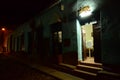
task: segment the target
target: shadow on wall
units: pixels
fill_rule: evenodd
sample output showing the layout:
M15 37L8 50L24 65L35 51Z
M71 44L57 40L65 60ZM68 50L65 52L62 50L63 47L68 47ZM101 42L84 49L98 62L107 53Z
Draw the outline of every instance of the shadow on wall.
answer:
M74 65L76 66L78 63L78 59L77 52L71 52L73 51L65 53L63 55L63 63L67 64Z

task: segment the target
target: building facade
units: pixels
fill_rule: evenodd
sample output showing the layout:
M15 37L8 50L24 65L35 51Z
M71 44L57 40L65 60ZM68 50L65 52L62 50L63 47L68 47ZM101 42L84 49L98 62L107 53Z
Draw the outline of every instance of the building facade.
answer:
M62 0L57 2L44 11L27 22L23 24L10 35L8 41L8 51L15 52L16 52L17 55L19 52L24 52L25 55L33 57L35 59L39 58L41 63L54 64L58 64L63 63L73 65L78 65L80 61L81 62L99 63L103 64L105 71L106 69L115 70L112 68L118 68L117 65L118 67L120 63L119 56L120 58L119 51L119 47L117 47L116 44L119 46L119 27L118 20L119 22L119 17L117 17L118 13L116 13L117 15L116 16L112 15L112 11L108 10L107 11L107 7L103 8L101 4L98 0L97 4L94 0L66 0ZM80 14L85 11L91 11L93 15L83 18ZM114 22L112 22L112 19L114 19Z

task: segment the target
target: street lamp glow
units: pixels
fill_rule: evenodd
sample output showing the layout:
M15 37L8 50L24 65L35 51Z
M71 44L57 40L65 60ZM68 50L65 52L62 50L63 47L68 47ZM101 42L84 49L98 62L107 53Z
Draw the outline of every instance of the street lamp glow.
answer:
M5 31L5 28L2 28L2 31Z

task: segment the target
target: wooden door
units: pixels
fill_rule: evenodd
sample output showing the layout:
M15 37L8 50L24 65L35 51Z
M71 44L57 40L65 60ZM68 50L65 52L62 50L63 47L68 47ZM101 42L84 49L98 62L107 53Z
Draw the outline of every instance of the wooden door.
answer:
M101 61L101 27L97 24L93 24L93 31L94 45L94 50L93 55L94 53L94 58L95 62L100 63Z
M58 56L62 54L62 27L61 23L54 23L56 24L52 24L51 27L51 37L52 49L51 53L53 58L53 62L55 63L59 63L58 58ZM60 38L60 36L61 36L61 37Z

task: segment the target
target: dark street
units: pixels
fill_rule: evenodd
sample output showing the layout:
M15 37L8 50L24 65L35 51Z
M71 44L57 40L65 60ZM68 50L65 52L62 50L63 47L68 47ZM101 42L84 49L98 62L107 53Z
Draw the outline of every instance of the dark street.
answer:
M113 1L115 0L31 0L27 1L23 0L0 0L0 58L0 80L120 80L120 46L119 48L120 42L120 8L119 0Z
M58 80L48 75L41 72L26 65L16 61L14 59L6 57L7 56L0 55L0 80Z

